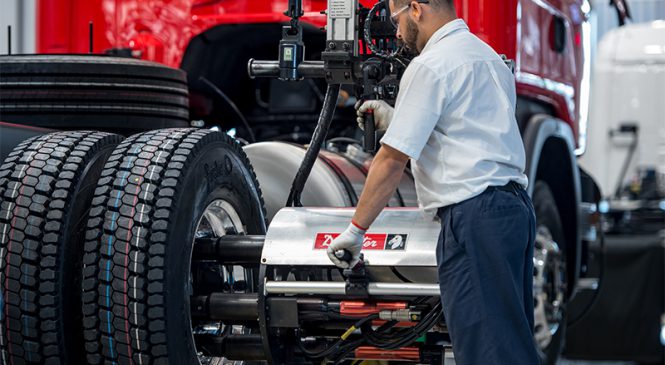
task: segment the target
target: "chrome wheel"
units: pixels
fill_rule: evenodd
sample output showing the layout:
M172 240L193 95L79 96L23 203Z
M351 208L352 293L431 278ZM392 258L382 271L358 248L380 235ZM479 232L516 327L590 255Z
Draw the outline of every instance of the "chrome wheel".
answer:
M218 288L214 291L237 292L251 291L254 287L251 281L252 276L250 271L240 266L221 265L214 260L193 261L190 273L189 286L190 296L204 291L209 291L211 277L218 280ZM215 200L207 206L197 224L194 238L215 238L230 235L245 235L246 229L236 209L229 203L223 200ZM208 336L215 336L220 337L230 334L238 334L247 333L247 329L243 326L227 326L220 322L209 321L192 321L192 331L195 345L197 337ZM202 365L240 365L245 363L241 361L234 361L223 358L206 356L204 348L197 348L198 359ZM200 280L202 271L205 275L207 280Z
M538 226L534 250L534 273L533 284L534 306L534 337L540 349L544 349L549 346L554 335L564 319L563 306L566 290L566 274L564 257L558 245L553 239L549 229L544 226Z

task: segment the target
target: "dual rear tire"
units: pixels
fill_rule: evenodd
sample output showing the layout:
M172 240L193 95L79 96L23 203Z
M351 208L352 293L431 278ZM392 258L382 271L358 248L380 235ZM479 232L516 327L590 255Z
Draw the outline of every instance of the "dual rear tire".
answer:
M84 363L84 359L80 350L82 335L80 309L80 279L82 246L88 209L97 180L107 157L122 138L109 133L80 131L45 135L27 140L15 148L0 168L0 358L2 364Z
M193 245L200 226L201 219L206 213L219 217L231 217L237 222L216 230L215 235L232 234L265 234L265 213L260 191L254 175L238 143L220 132L186 129L148 132L131 137L116 148L103 170L92 203L85 244L82 303L86 358L89 364L111 363L132 364L150 363L197 364L199 359L193 336L189 302L195 288L190 271ZM208 216L207 220L215 232L215 219Z
M25 141L15 148L0 169L0 364L78 364L87 363L146 364L150 363L197 364L201 353L195 345L188 301L197 288L191 272L193 244L199 235L219 236L226 234L266 234L265 210L256 178L239 144L223 133L192 129L171 129L147 132L125 139L113 134L97 132L63 132L44 135Z

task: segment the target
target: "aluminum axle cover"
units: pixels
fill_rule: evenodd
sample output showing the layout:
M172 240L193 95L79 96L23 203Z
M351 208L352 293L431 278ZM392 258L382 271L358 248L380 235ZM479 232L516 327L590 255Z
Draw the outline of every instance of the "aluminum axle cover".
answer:
M435 251L440 231L440 223L426 217L418 208L385 208L372 225L365 236L363 252L367 267L374 280L389 281L411 281L425 283L437 283L436 271L437 267ZM325 250L336 236L346 229L356 208L283 208L274 216L267 233L261 260L262 264L274 266L332 266Z

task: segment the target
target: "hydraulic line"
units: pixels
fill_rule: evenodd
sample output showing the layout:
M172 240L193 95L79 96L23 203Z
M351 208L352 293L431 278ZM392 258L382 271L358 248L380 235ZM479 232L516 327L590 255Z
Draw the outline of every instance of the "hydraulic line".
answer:
M300 350L309 358L324 358L324 363L330 361L336 364L344 360L352 353L361 346L366 344L378 349L389 350L398 350L415 342L418 338L422 336L441 320L442 312L441 303L437 302L427 313L422 320L417 323L414 327L396 330L393 330L398 321L391 321L387 322L375 329L372 328L372 320L378 319L378 314L374 313L363 318L347 329L334 344L320 351L314 351L306 349L300 339L301 337L298 329L296 332L297 344ZM358 329L361 331L361 336L354 340L349 340L349 336Z
M307 350L299 339L299 335L297 335L298 338L297 343L301 351L309 357L312 358L326 358L331 355L338 351L343 342L347 340L350 335L357 329L361 328L365 323L374 319L378 318L378 314L373 314L359 320L353 325L347 329L333 345L321 351L315 351ZM349 343L349 344L358 342L357 340ZM363 341L360 341L359 345Z
M362 328L363 336L370 345L385 349L397 349L408 345L416 340L435 325L441 319L441 304L439 301L416 326L409 328L405 328L392 333L386 333L398 322L394 321L388 322L374 331L369 325Z
M320 116L316 127L302 163L294 179L287 201L286 206L303 207L300 198L306 182L311 172L313 166L317 159L320 150L326 137L334 115L340 88L340 84L329 84L326 93Z

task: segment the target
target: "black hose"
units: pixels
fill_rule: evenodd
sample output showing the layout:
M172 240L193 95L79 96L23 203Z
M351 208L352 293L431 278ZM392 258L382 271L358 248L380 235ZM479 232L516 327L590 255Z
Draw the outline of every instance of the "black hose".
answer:
M296 341L299 348L308 358L324 358L337 353L342 349L346 349L350 347L355 348L365 341L362 339L351 341L345 343L345 337L343 336L332 345L321 351L313 351L306 349L300 340L299 330L296 330ZM370 321L378 318L378 314L371 314L370 316L364 317L356 322L349 330L360 328Z
M390 321L384 324L375 330L373 330L370 322L366 320L361 328L362 336L360 339L342 344L338 346L337 350L328 355L326 358L332 360L334 364L339 364L353 351L359 346L366 344L386 350L395 350L409 345L414 342L432 328L440 319L442 315L441 304L439 303L431 309L422 321L418 323L415 327L402 329L395 332L390 332L398 322L396 321Z
M434 326L440 320L442 313L441 304L439 301L415 327L401 329L391 333L389 332L397 322L389 322L375 330L368 326L366 326L362 329L363 335L369 345L388 350L397 349L408 345L415 341Z
M382 325L375 330L372 328L371 321L379 317L377 313L361 318L348 330L361 329L361 337L354 340L348 340L343 336L332 344L320 350L311 350L306 348L300 339L301 335L300 330L296 330L296 341L299 348L302 353L309 358L314 359L318 359L323 358L322 363L334 362L332 364L338 364L343 361L353 351L358 347L364 344L377 347L386 350L392 350L401 348L407 346L415 341L427 332L440 321L442 314L442 307L440 301L433 306L420 322L411 328L405 328L393 331L397 321L390 321Z
M329 84L327 89L322 108L317 125L304 158L292 184L292 187L287 200L286 206L303 207L300 198L305 184L310 174L327 134L334 115L340 88L340 84Z

